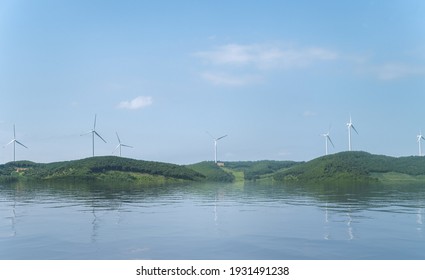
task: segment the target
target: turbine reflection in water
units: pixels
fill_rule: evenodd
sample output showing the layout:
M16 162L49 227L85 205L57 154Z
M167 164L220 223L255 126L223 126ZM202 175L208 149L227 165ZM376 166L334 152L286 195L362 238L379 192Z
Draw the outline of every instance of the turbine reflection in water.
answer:
M81 258L86 259L112 258L116 259L213 258L238 259L242 258L293 259L348 259L369 257L374 258L425 258L425 244L422 233L425 191L421 188L367 188L325 189L303 187L299 189L293 187L245 183L242 188L236 184L197 184L181 186L162 186L134 188L59 185L21 186L18 193L14 187L0 187L0 212L1 218L0 258L63 259ZM48 249L41 253L40 246Z

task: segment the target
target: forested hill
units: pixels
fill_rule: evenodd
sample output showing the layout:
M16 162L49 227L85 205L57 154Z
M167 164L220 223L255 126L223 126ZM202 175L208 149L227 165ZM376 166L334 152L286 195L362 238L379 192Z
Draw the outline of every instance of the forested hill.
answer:
M213 162L209 161L202 162L185 166L167 163L137 160L112 156L103 156L70 161L50 163L37 163L26 161L11 162L6 164L0 165L0 182L8 182L20 180L34 180L53 181L61 180L83 182L91 181L127 183L140 185L176 182L204 181L213 182L229 182L261 179L266 178L271 179L271 176L277 171L283 170L298 163L290 161L259 161L225 162L223 166L219 166Z
M399 182L403 181L418 182L425 182L425 157L412 156L408 157L394 157L379 155L375 155L364 152L343 152L335 154L321 157L292 167L284 171L278 172L274 175L274 180L282 182L299 182L320 183L359 182L363 183L368 182Z
M390 183L418 183L425 184L425 157L412 156L398 158L380 155L375 155L364 152L343 152L321 157L307 162L279 161L254 161L226 162L219 166L212 162L202 162L185 166L167 163L138 160L113 156L95 157L78 160L50 163L36 163L28 161L11 162L0 166L0 183L27 180L55 181L59 180L81 182L116 182L127 184L144 185L183 182L203 181L214 182L227 182L259 180L272 180L279 183L337 184L346 183L375 183L379 182Z
M171 182L204 180L205 176L187 167L174 164L138 160L113 156L103 156L70 161L49 163L44 164L25 161L11 162L0 166L0 181L13 181L25 179L30 180L63 180L86 181L123 182L137 184L153 184Z

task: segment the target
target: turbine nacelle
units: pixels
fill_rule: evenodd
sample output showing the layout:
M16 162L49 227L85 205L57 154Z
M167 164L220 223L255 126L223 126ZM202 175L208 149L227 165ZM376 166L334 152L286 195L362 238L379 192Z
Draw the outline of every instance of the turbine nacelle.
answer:
M122 144L118 134L116 131L116 134L118 141L119 144L116 147L112 153L114 154L117 149L119 149L119 154L121 158L121 147L125 147L132 148L134 147L124 144Z
M422 156L421 145L421 140L425 140L425 138L423 136L421 130L419 135L417 135L417 140L419 148L419 156Z
M349 151L351 151L351 129L352 129L357 133L355 134L359 134L355 127L354 126L352 122L352 119L350 114L350 119L348 123L346 124L348 129L349 147Z
M16 136L15 125L13 125L13 135L14 135L12 140L5 145L5 147L13 143L13 147L14 151L13 160L15 163L16 159L16 144L17 144L23 147L28 149L29 148L22 143L16 139Z
M206 133L209 134L212 139L213 139L214 143L214 161L217 165L217 142L221 139L228 136L227 134L219 137L217 138L216 138L207 131Z
M92 134L92 155L94 158L94 142L95 136L99 137L104 143L107 143L105 139L97 132L95 128L96 128L96 120L97 118L95 113L95 115L93 129L88 132L81 135L81 136L89 134Z
M325 137L325 155L328 155L328 142L330 142L333 147L335 147L333 142L332 141L330 137L330 133L328 130L328 132L321 135L324 137Z
M358 132L352 123L347 123L348 130L349 129L353 129L358 135Z

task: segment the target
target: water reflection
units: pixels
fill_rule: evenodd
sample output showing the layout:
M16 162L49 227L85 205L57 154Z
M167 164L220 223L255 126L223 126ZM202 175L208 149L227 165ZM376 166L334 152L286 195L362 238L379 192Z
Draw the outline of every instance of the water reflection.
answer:
M348 231L347 229L349 240L355 239L354 238L352 223L353 220L351 216L351 209L349 209L347 213L348 218L347 225Z
M417 225L417 230L420 231L421 231L422 221L422 209L419 208L417 211L416 218L416 222L418 226Z
M91 241L92 243L96 243L97 236L98 234L99 224L97 216L95 210L94 202L93 201L92 210L93 219L92 224L92 228Z
M16 237L16 200L14 200L12 208L12 215L10 216L5 217L10 220L11 227L11 231L10 236L14 237L15 235Z
M217 196L216 194L214 201L214 212L213 210L214 215L214 219L215 225L218 225L218 218L217 203Z
M325 225L324 229L325 231L324 235L324 239L327 240L331 239L331 235L329 223L329 215L328 206L328 202L326 202L325 207L325 217L324 221Z
M69 251L76 250L74 258L186 258L250 258L351 258L374 258L375 254L385 258L392 257L386 246L402 252L413 246L409 243L423 242L423 218L425 191L422 186L343 186L339 187L317 186L291 186L267 184L199 184L145 187L85 184L19 184L0 186L0 216L5 223L0 228L0 245L6 245L5 253L0 253L0 259L11 255L17 258L24 257L32 249L25 249L23 245L33 239L37 242L34 247L46 246L52 249L42 254L35 252L35 258L70 258ZM425 253L406 252L406 256L425 257ZM381 253L375 253L376 246L380 246ZM63 249L54 249L60 243ZM401 238L409 244L401 244ZM235 253L229 253L230 247ZM322 256L318 252L327 252Z

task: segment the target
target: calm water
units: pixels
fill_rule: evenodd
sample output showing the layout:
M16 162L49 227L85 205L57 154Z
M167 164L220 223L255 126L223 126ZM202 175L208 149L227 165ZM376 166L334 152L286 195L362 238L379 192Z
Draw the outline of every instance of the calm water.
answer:
M425 201L425 187L415 186L385 187L352 187L338 188L259 185L248 184L195 184L184 186L173 186L130 188L116 186L60 185L0 185L0 259L425 259L424 215Z

